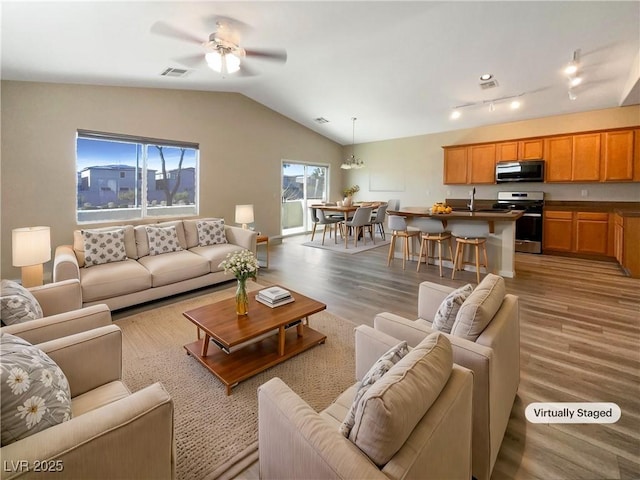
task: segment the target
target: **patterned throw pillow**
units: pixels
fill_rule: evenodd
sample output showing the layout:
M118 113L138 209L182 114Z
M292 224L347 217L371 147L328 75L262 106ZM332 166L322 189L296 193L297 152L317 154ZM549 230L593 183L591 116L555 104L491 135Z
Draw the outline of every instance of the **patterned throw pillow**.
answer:
M41 350L18 337L5 333L0 335L0 353L1 365L0 376L2 401L1 406L1 442L3 447L7 445L70 419L72 415L70 388L65 375L52 359Z
M378 359L365 375L359 385L352 404L349 411L340 427L340 431L347 439L355 423L355 416L358 404L369 388L386 373L401 359L409 353L407 342L403 341L390 349Z
M8 280L2 280L0 284L0 301L1 305L0 316L3 325L8 325L15 324L43 317L43 312L37 300L27 289L15 282Z
M175 226L157 227L146 226L145 228L147 233L149 245L149 254L153 256L183 250L178 241L177 231Z
M218 220L201 220L197 221L198 241L200 246L205 246L219 244L224 244L228 243L226 237L224 219Z
M85 264L86 268L97 265L122 261L127 259L124 239L124 228L110 231L102 231L82 230L82 234L84 242Z
M443 301L440 305L435 315L433 322L433 328L445 333L451 333L451 330L461 306L474 290L473 286L470 283L451 292Z

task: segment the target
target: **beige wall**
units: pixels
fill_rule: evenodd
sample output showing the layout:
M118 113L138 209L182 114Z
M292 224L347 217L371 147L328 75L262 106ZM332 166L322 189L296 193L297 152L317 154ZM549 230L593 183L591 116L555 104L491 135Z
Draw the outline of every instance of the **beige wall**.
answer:
M42 225L52 226L52 247L72 241L72 230L76 227L75 140L77 128L200 143L200 215L220 216L233 223L235 204L254 203L257 228L270 235L280 234L280 169L282 159L335 165L331 170L330 187L339 192L341 185L341 147L328 139L239 94L132 88L69 85L3 81L1 95L1 189L1 258L2 278L19 278L19 270L11 266L11 229L19 227ZM52 269L50 261L44 269Z
M364 200L399 198L402 205L429 205L447 198L467 198L472 186L443 185L443 153L442 146L504 140L564 133L640 125L640 105L567 115L503 124L356 145L356 155L366 161L366 168L347 172L344 183L360 185L361 189L356 198ZM614 201L640 201L640 183L572 184L527 183L514 186L504 185L478 185L476 198L495 199L499 190L545 191L547 199L555 200ZM351 151L349 146L344 149L344 155L349 155ZM582 197L582 190L586 190L587 196Z

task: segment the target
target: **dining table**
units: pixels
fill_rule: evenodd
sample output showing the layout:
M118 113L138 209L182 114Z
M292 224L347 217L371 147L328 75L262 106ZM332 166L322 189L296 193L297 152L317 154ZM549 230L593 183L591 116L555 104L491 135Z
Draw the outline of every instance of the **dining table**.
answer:
M346 206L342 205L326 204L314 204L310 205L310 207L327 212L332 212L342 214L344 221L348 221L350 214L354 213L359 207L372 207L375 209L386 202L359 202L351 205Z

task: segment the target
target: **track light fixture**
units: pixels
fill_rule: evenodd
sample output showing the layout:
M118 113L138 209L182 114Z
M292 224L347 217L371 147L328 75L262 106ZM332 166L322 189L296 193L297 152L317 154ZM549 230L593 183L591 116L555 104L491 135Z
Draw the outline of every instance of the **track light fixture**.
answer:
M573 53L572 59L567 65L564 70L565 75L567 76L568 82L568 95L570 100L575 100L577 97L575 92L573 88L581 84L583 80L579 75L580 65L580 49L576 49Z
M459 118L463 115L461 110L469 107L488 106L490 112L494 112L498 108L498 104L508 101L510 101L510 108L513 110L520 108L521 104L520 98L524 96L525 92L515 95L505 96L476 102L472 102L455 106L450 114L450 118L454 120Z

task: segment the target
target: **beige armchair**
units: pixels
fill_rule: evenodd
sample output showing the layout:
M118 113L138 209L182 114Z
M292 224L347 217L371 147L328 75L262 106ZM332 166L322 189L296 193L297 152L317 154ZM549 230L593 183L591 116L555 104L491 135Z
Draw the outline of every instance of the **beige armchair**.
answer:
M103 304L82 308L82 294L79 280L75 279L57 282L29 289L40 305L45 317L27 322L1 327L0 332L13 334L22 338L33 344L39 343L104 326L111 325L111 314L109 308Z
M448 367L438 371L446 370L442 391L427 387L429 375L416 373L416 369L405 370L402 378L414 377L413 389L395 390L395 396L388 397L386 402L381 399L393 389L387 378L399 378L398 374L392 375L393 368L370 388L376 388L379 382L385 382L382 393L374 396L381 411L391 412L382 418L373 416L377 421L365 421L365 414L356 414L356 425L360 426L355 438L341 435L339 428L353 401L357 384L346 390L323 412L317 413L279 378L275 378L260 386L258 392L259 414L259 466L261 479L386 479L391 478L450 479L469 479L471 475L471 430L472 374L466 369L453 364L450 345L444 336L433 336L448 347ZM358 326L356 330L356 377L361 380L378 358L390 348L398 344L398 340L366 326ZM392 457L380 464L378 449L385 450L384 443L406 438L405 443L385 454ZM419 407L431 393L435 397L425 411ZM420 354L428 345L414 350L396 364L394 368L414 353ZM407 420L415 413L416 424ZM368 412L376 408L369 406L361 410Z
M504 295L504 289L497 288L492 290L490 295L499 295L497 312L475 341L447 334L453 348L453 362L474 371L473 412L473 476L478 480L489 480L502 442L519 384L520 364L519 297L509 294ZM433 332L432 323L439 306L446 296L455 289L430 282L424 282L419 285L418 319L410 320L387 312L378 314L374 320L374 328L400 340L406 340L409 345L416 345L427 335ZM489 282L497 276L491 275L484 278L476 289Z
M71 389L73 419L67 421L2 447L0 453L4 466L1 473L1 479L24 478L42 478L43 474L32 470L35 464L47 459L49 465L62 471L51 475L58 478L83 479L101 478L136 479L146 478L167 479L175 477L175 450L173 432L173 402L161 384L157 383L132 394L122 381L122 335L118 326L109 325L36 345L51 357L64 372ZM32 468L26 472L25 465Z

